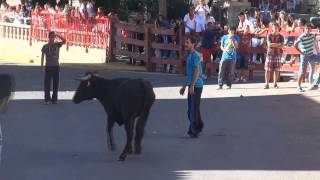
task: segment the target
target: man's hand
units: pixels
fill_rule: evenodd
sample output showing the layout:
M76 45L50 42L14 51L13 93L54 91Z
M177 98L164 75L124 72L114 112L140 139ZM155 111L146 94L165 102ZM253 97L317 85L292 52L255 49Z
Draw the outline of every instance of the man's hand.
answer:
M194 90L194 86L193 85L189 87L189 94L193 95L195 93Z
M180 95L184 95L186 86L183 86L180 90L179 94L180 92Z

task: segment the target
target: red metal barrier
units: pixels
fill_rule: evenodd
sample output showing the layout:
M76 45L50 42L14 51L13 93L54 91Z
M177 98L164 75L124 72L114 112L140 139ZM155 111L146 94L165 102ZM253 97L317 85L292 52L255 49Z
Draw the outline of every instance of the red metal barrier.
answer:
M103 17L92 19L87 19L85 20L79 17L67 17L62 15L56 14L41 13L40 15L34 14L31 15L30 30L30 36L29 40L31 46L33 41L47 41L48 34L51 30L61 34L66 38L67 42L67 51L70 45L77 45L85 47L87 53L89 48L96 48L107 49L108 45L110 30L110 22L108 17Z

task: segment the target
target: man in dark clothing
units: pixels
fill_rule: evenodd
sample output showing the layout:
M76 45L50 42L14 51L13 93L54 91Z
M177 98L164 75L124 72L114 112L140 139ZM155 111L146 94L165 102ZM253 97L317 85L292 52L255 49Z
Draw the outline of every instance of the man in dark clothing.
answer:
M53 105L57 103L58 94L59 78L59 73L60 69L59 64L59 52L62 45L66 43L66 42L65 38L59 35L54 32L50 32L49 35L49 42L42 47L41 66L42 70L45 74L44 81L45 100L45 104L49 104L51 101ZM52 97L50 96L51 84L51 80L52 82L53 88L53 92ZM60 42L55 42L55 41L56 36L57 37L62 41ZM44 64L44 55L46 60L45 67L43 66Z
M221 30L214 27L214 26L210 21L207 25L207 29L203 32L202 36L201 51L200 51L203 57L203 65L202 63L203 72L207 75L203 77L206 79L210 76L210 71L208 67L207 66L211 61L211 56L215 51L215 42L218 34Z

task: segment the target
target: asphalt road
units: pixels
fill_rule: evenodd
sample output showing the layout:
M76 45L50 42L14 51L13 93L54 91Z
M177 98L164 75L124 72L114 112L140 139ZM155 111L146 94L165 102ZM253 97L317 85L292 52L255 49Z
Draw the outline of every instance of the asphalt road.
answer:
M181 98L157 99L152 109L146 129L146 133L143 143L143 154L138 156L131 156L124 162L117 161L125 142L125 135L123 127L116 127L114 132L118 148L116 152L107 151L106 124L106 115L98 102L90 101L77 105L73 104L70 99L61 100L57 105L44 106L42 100L32 97L13 100L10 105L8 113L0 116L3 134L2 161L0 167L0 180L124 180L128 179L141 180L187 180L264 179L320 179L320 123L319 102L300 94L283 94L275 96L267 96L259 95L242 98L238 97L212 98L202 99L202 116L205 123L204 133L197 139L186 138L185 134L188 123L186 113L186 100ZM11 72L16 77L17 85L17 92L32 91L42 91L42 75L38 67L0 66L0 72ZM140 77L150 80L156 88L180 86L184 81L184 76L143 73L115 72L103 72L101 76L110 77ZM61 76L61 91L73 91L79 83L72 79L82 74L84 70L69 69L62 69ZM216 82L213 78L207 84L212 84Z

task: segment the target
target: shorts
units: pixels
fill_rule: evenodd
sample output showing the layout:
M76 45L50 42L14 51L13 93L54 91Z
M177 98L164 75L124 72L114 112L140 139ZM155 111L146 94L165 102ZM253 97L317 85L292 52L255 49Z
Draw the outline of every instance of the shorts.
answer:
M198 22L196 25L196 31L197 33L205 31L205 23L203 22Z
M248 68L249 58L249 54L247 53L241 53L239 54L238 55L237 63L236 65L237 69L243 69L247 70Z
M210 49L205 48L201 48L200 51L203 57L203 61L206 62L211 62L211 57L212 53L216 52L215 51L215 48L208 48Z
M271 56L267 55L264 68L266 72L267 71L280 71L281 65L281 56Z

